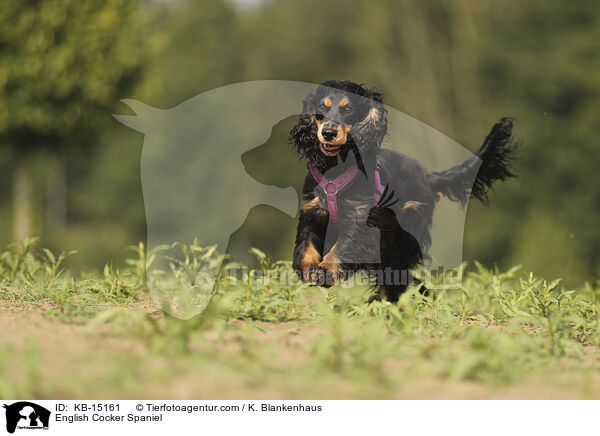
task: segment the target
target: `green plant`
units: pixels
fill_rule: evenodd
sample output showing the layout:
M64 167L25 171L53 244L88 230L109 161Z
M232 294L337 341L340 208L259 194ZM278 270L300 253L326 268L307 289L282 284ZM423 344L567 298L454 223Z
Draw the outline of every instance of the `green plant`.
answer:
M436 279L424 296L415 284L394 304L384 301L366 303L371 291L369 284L352 286L344 282L325 290L298 281L289 262L271 260L261 250L252 250L261 268L253 270L193 241L191 245L171 244L146 253L143 243L129 249L133 254L123 270L110 263L100 272L76 277L61 269L64 258L36 248L34 241L7 246L2 252L1 305L9 310L20 310L22 315L41 312L48 323L67 323L85 339L74 337L62 341L70 377L40 377L39 368L52 365L46 343L30 336L27 348L10 342L11 334L5 334L0 365L4 372L15 372L18 376L0 378L0 392L10 396L52 395L58 392L126 392L151 380L153 385L215 386L224 389L273 389L285 396L324 396L361 398L365 396L383 398L399 396L406 389L417 391L429 383L440 389L462 383L474 383L490 395L511 387L553 383L560 387L564 380L579 396L598 397L593 376L600 368L597 356L600 345L600 288L593 282L578 291L562 289L558 280L549 282L531 275L517 278L517 267L505 272L478 266L463 279L460 288L435 287ZM168 313L176 305L196 315L182 318ZM76 351L91 340L103 345L81 355ZM98 367L94 376L86 377L79 366ZM156 295L154 284L169 284L168 292ZM207 301L197 298L202 289L209 290ZM189 378L199 380L198 384L185 381ZM70 349L70 344L79 342L78 348Z

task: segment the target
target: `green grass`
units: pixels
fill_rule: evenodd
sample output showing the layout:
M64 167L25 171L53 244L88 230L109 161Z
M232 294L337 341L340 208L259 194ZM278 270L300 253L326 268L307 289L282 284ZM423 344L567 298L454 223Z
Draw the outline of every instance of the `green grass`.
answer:
M476 262L459 289L436 290L436 283L427 283L430 293L425 297L412 288L395 304L384 302L366 303L370 291L367 286L348 287L341 284L327 290L295 282L288 285L283 278L292 273L288 262L273 262L258 250L252 250L262 266L262 279L253 281L227 273L237 265L211 248L179 244L160 248L147 256L143 245L128 248L132 255L123 271L108 265L101 274L73 276L61 268L64 258L75 253L56 254L35 248L35 239L10 245L0 253L0 321L4 334L0 342L0 398L129 398L133 397L208 398L264 397L269 398L596 398L600 397L599 359L600 337L600 286L595 282L575 291L562 288L559 280L548 282L514 268L506 272L491 271ZM183 321L162 311L175 298L182 305L207 304L202 314ZM171 292L155 303L150 297L154 279L171 285ZM181 256L165 258L162 253L168 248L180 250ZM163 263L165 271L147 273L147 267ZM217 274L217 286L213 293L207 273ZM227 266L218 270L223 259Z

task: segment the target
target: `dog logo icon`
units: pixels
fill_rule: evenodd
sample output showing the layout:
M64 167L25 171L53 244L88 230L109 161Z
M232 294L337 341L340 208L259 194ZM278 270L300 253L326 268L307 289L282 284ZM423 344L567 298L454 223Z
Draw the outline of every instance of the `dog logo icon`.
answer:
M6 410L6 429L10 434L14 433L16 429L48 429L50 416L51 412L45 408L32 402L21 401L8 405L2 405Z

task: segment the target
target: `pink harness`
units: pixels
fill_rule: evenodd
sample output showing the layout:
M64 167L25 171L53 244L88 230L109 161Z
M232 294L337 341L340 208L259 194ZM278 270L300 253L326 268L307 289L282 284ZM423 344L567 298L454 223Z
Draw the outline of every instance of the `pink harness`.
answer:
M317 183L325 192L327 200L327 208L331 219L336 227L339 228L339 219L337 198L337 194L352 181L353 181L359 171L356 165L351 166L340 175L332 180L327 179L313 164L308 164L309 170ZM384 190L380 177L380 168L378 163L375 172L375 176L376 190L374 194L375 202L379 201Z

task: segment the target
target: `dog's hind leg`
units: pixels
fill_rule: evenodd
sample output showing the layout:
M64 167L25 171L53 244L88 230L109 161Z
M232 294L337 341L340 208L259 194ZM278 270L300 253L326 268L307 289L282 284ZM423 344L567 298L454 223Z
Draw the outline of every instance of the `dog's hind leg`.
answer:
M393 285L385 285L379 286L379 300L386 300L390 302L394 303L398 301L400 296L406 291L408 285L402 284L397 285L391 284Z
M380 282L376 288L376 292L372 295L368 301L369 302L385 300L394 303L398 301L400 297L407 289L409 285L415 283L420 285L418 292L422 295L428 295L428 290L420 280L415 278L411 273L405 270L400 272L400 277L406 278L406 280L402 279L399 281L385 281L381 283Z

